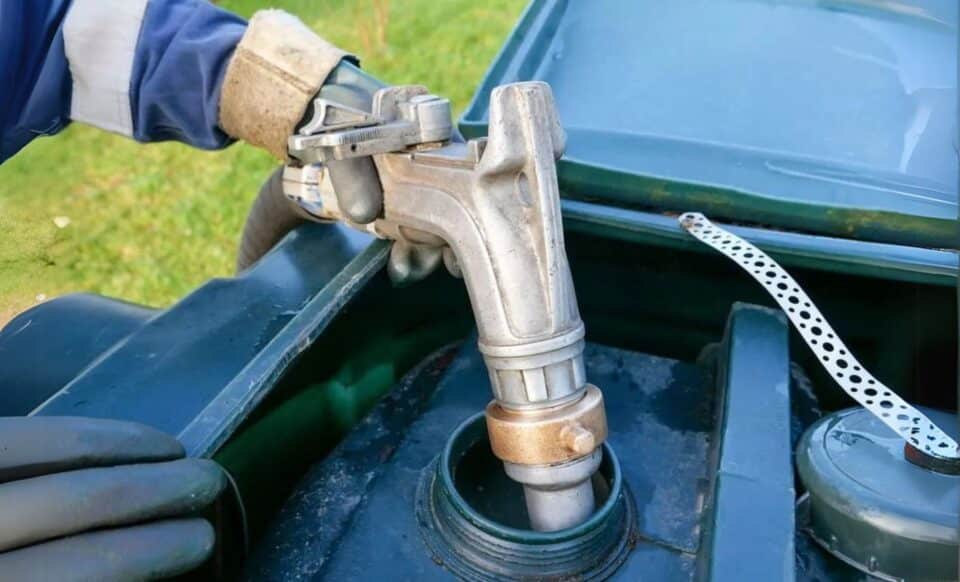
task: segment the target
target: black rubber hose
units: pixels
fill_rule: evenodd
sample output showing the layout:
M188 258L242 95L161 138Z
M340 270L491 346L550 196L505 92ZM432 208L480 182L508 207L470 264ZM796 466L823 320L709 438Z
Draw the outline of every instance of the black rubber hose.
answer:
M283 167L279 167L261 187L248 215L241 238L236 264L237 272L243 271L256 262L280 241L289 232L306 222L310 222L312 216L284 195L282 181Z

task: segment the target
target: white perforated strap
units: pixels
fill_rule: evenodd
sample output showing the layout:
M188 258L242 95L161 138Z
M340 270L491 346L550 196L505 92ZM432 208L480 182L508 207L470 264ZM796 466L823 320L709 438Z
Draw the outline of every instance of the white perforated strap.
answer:
M783 310L800 335L829 374L846 393L914 446L932 456L947 459L960 458L957 443L919 411L870 374L850 352L809 297L792 277L778 264L765 253L741 238L713 224L700 213L687 212L679 217L680 224L690 234L734 261L763 286Z
M63 24L64 49L73 81L70 118L129 137L133 135L133 124L130 97L130 85L135 53L147 0L73 0Z

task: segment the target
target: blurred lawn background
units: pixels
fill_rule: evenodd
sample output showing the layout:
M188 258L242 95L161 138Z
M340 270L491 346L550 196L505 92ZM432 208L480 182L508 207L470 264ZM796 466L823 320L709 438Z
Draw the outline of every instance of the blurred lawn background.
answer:
M62 293L89 291L154 306L168 305L211 277L231 275L243 221L254 196L277 162L265 154L240 143L220 152L202 152L174 143L144 145L75 123L58 136L38 139L0 167L0 326L22 310ZM392 84L424 83L433 92L452 98L458 116L528 0L260 0L223 0L218 4L247 18L259 8L276 7L294 13L328 40L359 55L364 69Z

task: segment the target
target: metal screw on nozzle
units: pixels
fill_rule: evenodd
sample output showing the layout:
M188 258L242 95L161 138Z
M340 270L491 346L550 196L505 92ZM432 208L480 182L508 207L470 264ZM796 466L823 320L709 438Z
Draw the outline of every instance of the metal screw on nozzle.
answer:
M570 451L579 455L585 455L590 453L595 449L597 444L595 435L589 430L579 423L575 423L563 429L561 436L564 444Z

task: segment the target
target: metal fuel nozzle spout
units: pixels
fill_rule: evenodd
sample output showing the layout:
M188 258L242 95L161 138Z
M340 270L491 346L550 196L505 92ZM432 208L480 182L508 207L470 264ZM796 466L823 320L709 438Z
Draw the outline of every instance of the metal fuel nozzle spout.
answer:
M601 446L608 434L601 391L587 383L583 360L584 333L564 244L556 166L566 143L549 86L538 81L499 86L490 97L489 138L453 143L449 101L428 94L423 87L389 87L376 92L371 113L337 110L334 103L314 107L326 117L306 126L311 133L290 137L290 153L304 164L337 165L345 160L368 159L376 166L382 200L376 215L359 216L343 207L337 184L317 165L311 209L315 215L340 220L396 242L391 257L392 274L433 268L441 262L465 280L479 333L479 346L488 369L494 397L486 412L490 444L511 477L523 484L533 529L550 531L571 527L587 519L595 511L591 477L600 465Z

